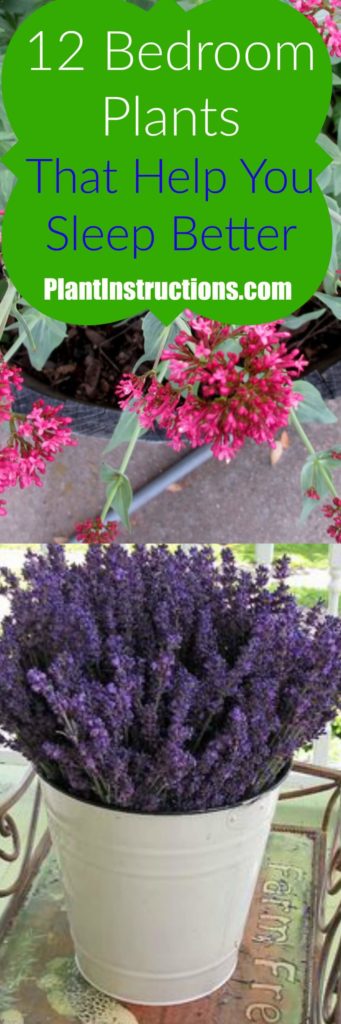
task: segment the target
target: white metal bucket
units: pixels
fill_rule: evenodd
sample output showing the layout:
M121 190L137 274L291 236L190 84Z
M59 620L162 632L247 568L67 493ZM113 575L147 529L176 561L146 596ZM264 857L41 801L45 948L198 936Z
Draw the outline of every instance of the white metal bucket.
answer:
M78 800L42 782L51 830L62 873L78 967L85 978L98 989L123 1001L149 1005L170 1005L198 999L220 987L234 972L246 922L278 797L279 785L255 800L231 809L173 816L138 814L107 809Z

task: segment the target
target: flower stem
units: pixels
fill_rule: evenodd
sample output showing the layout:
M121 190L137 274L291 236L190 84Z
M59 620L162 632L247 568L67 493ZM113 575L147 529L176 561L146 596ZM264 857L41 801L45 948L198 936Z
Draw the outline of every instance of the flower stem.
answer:
M141 434L142 430L139 421L135 426L118 471L118 474L125 474L137 442ZM115 498L120 482L120 476L118 475L109 492L101 514L101 519L104 524L106 518ZM160 344L153 366L153 372L156 373L165 347L168 339L170 328L166 328L162 331ZM163 365L159 372L158 379L162 381L167 371L167 364Z
M127 468L138 440L141 433L141 427L139 421L134 429L118 471L119 474L124 474ZM112 505L120 483L120 476L118 475L109 492L101 514L101 519L104 524L107 515Z
M333 497L338 497L338 492L334 484L331 476L327 468L321 463L319 463L319 469L321 474L324 478L326 482Z
M319 471L324 478L328 486L330 492L334 497L338 497L338 493L335 487L331 476L327 468L318 459L318 453L314 447L302 426L298 417L294 411L291 411L291 422L305 447L311 456L315 458L319 465Z
M298 417L296 413L292 409L290 419L296 431L304 445L308 451L310 455L315 456L317 455L316 451L305 431L302 426Z
M14 313L17 320L22 327L27 337L30 346L33 352L37 351L37 346L30 329L23 316L17 306L16 304L14 308Z
M22 341L19 337L13 344L6 352L3 356L3 361L7 363L10 362L10 361L22 345Z

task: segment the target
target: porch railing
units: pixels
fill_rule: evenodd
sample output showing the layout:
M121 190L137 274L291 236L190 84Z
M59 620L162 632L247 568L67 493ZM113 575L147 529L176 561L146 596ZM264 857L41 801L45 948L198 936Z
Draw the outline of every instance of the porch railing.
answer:
M328 591L328 610L331 615L338 616L340 612L341 580L341 545L331 544L329 547L329 567L327 587ZM331 743L332 733L330 727L313 745L312 755L310 759L313 764L328 767L331 763ZM256 562L271 567L274 557L275 544L255 544L255 551Z

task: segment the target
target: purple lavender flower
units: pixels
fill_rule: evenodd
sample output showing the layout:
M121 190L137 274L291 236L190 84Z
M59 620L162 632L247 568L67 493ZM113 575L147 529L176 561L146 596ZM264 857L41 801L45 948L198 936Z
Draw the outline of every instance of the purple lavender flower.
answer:
M228 547L217 561L211 548L177 549L173 554L165 547L127 549L116 545L90 548L83 564L68 566L62 549L53 545L46 554L28 553L24 569L25 586L5 570L1 575L0 589L11 599L11 615L5 619L0 644L0 735L29 758L45 778L71 793L110 806L148 812L182 812L234 805L273 783L299 746L319 735L339 705L341 689L341 621L327 616L321 606L308 610L299 607L286 585L287 559L276 566L277 588L268 590L268 571L261 567L252 573L239 569Z

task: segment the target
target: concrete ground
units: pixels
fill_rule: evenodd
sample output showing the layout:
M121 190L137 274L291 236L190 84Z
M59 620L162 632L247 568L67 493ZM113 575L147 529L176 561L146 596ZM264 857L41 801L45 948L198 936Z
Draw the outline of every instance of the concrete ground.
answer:
M226 543L231 542L321 542L327 540L326 520L316 511L306 523L300 523L300 472L306 453L294 431L290 431L290 446L275 467L270 465L269 449L249 443L229 466L212 459L133 515L131 534L123 530L119 539L140 542ZM7 517L0 520L0 543L39 543L70 538L76 522L99 514L103 503L104 487L99 478L99 466L105 442L102 438L79 437L78 447L69 449L47 470L44 487L9 491ZM138 445L130 465L130 475L135 491L180 458L165 444L146 443L142 441ZM317 448L341 445L341 398L329 403L339 420L332 426L308 425L308 433ZM118 467L123 450L117 450L104 460ZM5 444L6 428L0 430L0 445Z

